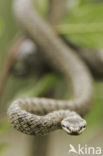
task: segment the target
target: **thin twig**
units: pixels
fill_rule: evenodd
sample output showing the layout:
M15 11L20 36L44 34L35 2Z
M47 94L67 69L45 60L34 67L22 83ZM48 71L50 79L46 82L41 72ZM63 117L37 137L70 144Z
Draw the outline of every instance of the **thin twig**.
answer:
M7 58L6 57L5 63L2 70L0 81L0 103L1 105L1 101L4 89L6 85L6 83L8 79L10 72L11 69L14 63L16 57L18 53L18 50L20 46L24 39L25 38L21 38L19 39L15 42L11 48Z

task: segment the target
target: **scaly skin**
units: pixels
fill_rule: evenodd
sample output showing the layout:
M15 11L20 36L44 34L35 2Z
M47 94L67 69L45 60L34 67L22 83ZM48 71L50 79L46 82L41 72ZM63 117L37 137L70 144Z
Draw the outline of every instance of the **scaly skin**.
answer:
M14 10L16 17L23 28L42 50L40 55L43 55L47 61L51 63L51 65L63 74L67 80L67 84L71 82L73 90L73 99L66 101L50 99L40 98L33 98L19 99L13 102L9 108L8 113L11 124L18 130L24 133L32 135L44 135L51 131L61 128L65 130L68 134L78 134L82 133L86 126L86 121L80 117L86 114L91 109L93 91L91 74L82 60L72 51L62 41L56 34L48 24L38 15L36 11L33 7L31 0L14 0Z

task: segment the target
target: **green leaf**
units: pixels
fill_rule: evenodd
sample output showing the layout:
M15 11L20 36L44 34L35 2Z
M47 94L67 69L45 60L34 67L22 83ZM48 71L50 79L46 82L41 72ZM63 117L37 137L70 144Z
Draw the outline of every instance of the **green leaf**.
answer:
M72 13L68 15L58 27L58 31L62 34L64 34L67 38L68 39L73 43L78 44L80 46L84 47L99 48L103 48L103 4L101 5L97 4L99 5L84 5L79 7L74 10L73 11Z
M81 24L83 23L79 24L75 23L77 24L64 24L57 26L58 30L61 34L70 34L68 35L72 34L70 35L75 34L84 34L82 35L89 33L101 33L102 32L103 34L103 23L95 23Z

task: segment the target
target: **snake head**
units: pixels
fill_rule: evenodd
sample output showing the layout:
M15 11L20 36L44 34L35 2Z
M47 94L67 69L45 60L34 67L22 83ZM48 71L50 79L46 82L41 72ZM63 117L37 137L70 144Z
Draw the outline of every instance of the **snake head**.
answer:
M82 133L86 128L86 124L87 125L85 120L81 118L81 116L74 112L70 112L72 113L68 114L68 117L67 117L61 121L61 125L63 130L65 130L68 134L73 135L78 135Z

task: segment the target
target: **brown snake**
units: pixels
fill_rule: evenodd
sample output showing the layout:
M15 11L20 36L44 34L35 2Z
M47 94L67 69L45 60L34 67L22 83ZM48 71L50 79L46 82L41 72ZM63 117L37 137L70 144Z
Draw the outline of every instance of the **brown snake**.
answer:
M52 66L61 72L66 78L68 83L71 82L73 90L73 98L67 101L65 100L58 100L42 98L23 98L15 100L9 107L8 112L9 119L13 127L22 132L26 134L35 135L44 135L51 131L58 129L63 129L69 134L80 134L86 127L86 121L80 117L84 115L90 110L91 107L93 91L92 84L92 80L91 75L86 66L78 56L66 46L47 23L38 15L36 11L33 7L31 0L14 0L14 10L16 17L20 23L23 28L30 36L42 50L41 52L48 62L50 62Z

